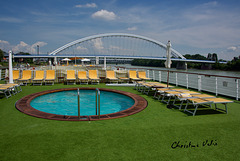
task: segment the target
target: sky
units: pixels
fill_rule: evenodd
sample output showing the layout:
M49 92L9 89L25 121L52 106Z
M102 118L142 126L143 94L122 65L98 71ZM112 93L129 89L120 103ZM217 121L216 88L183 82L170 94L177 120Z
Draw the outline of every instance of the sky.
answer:
M0 10L0 49L6 51L11 50L15 53L22 51L36 54L36 46L39 45L41 54L47 54L68 43L88 36L106 33L129 33L144 36L161 42L166 44L171 39L172 47L183 55L188 54L199 54L207 56L208 53L217 53L220 59L231 60L233 57L240 56L240 0L218 0L214 1L202 0L195 1L191 0L103 0L23 0L9 0L7 1L1 1Z

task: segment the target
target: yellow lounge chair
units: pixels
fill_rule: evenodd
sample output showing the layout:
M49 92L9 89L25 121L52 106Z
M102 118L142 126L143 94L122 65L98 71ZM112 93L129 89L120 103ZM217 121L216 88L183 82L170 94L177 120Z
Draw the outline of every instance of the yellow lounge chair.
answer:
M35 76L33 80L31 81L33 81L33 85L42 85L42 83L44 79L44 71L40 70L41 71L35 71Z
M141 79L137 77L137 73L138 72L129 70L129 76L130 80L135 81L140 81Z
M19 83L20 82L24 84L24 82L27 86L28 81L29 83L32 78L32 71L30 70L23 70L22 73L22 77L23 78L19 79Z
M100 80L98 76L97 70L90 70L88 72L89 74L89 78L91 82L92 83L97 82L99 85L99 80Z
M20 73L19 70L13 70L13 81L16 83L20 77Z
M109 80L110 84L111 82L111 81L119 83L118 82L118 78L116 78L115 73L114 71L106 71L106 79Z
M89 80L87 77L87 71L78 71L78 79L80 83L80 84L84 83L88 84L88 80Z
M138 78L142 79L143 80L151 80L151 79L146 77L146 72L144 71L139 71L138 74Z
M75 70L67 70L67 79L66 77L67 85L69 84L67 83L71 83L75 84L76 82L76 77Z
M47 85L49 84L53 85L55 80L55 70L47 70L46 73L46 77L44 81L46 86Z

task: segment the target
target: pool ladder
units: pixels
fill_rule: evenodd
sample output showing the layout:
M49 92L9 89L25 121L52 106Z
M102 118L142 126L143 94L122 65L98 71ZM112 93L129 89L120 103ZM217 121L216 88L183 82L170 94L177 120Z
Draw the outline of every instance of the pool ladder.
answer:
M98 115L98 119L100 119L100 91L97 87L96 90L96 115ZM80 96L79 87L77 91L78 91L78 118L80 121Z

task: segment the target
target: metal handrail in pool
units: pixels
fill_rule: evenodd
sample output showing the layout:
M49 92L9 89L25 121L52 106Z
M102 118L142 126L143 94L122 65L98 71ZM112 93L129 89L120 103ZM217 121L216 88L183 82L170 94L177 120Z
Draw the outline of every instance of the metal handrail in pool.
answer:
M98 115L98 119L100 119L100 91L97 87L96 90L96 115Z

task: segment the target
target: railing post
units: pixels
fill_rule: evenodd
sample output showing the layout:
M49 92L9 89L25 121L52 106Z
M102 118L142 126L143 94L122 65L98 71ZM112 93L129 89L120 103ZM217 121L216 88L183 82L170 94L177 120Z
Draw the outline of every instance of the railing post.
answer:
M236 81L236 91L237 89L236 96L236 100L238 100L239 94L238 90L239 88L239 82L237 78Z
M176 86L178 86L178 77L176 72Z
M155 73L153 69L153 80L155 80Z
M201 91L201 75L198 75L198 91Z
M186 74L186 84L188 90L188 74Z
M147 76L149 79L149 70L147 70Z
M218 94L218 82L216 81L218 81L217 77L215 77L216 89L216 97Z
M161 71L159 71L159 82L161 82Z

